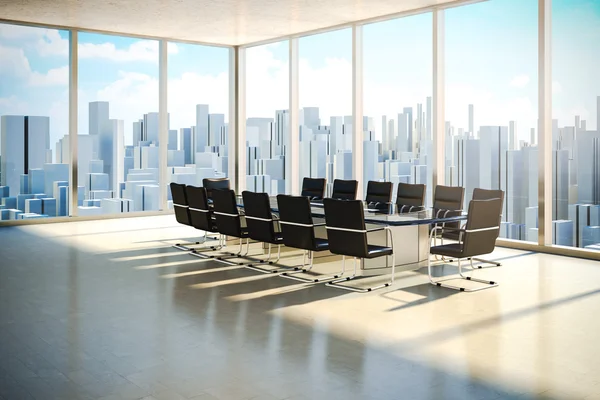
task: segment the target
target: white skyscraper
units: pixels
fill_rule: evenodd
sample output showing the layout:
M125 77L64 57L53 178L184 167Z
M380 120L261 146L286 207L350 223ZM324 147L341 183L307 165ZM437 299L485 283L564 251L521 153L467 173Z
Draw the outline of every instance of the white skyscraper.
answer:
M0 141L0 162L1 181L0 186L8 186L9 190L10 196L15 196L19 193L20 183L20 175L24 174L28 174L29 169L38 169L43 168L46 160L46 151L49 147L49 117L27 116L9 116L2 116L0 120L0 128L1 132Z

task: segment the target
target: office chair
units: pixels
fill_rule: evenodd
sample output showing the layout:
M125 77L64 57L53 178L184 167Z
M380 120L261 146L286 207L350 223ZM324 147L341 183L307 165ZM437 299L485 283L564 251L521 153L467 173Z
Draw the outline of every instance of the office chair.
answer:
M398 187L396 201L396 206L399 213L419 211L423 210L424 208L426 192L426 185L422 184L416 184L398 183Z
M206 190L209 201L209 205L211 201L212 203L213 198L212 194L213 190L226 189L230 189L230 182L228 178L203 178L203 186Z
M329 245L327 239L320 238L316 237L315 226L324 226L326 223L315 224L313 221L310 202L307 197L300 196L278 195L277 198L278 208L283 236L283 242L285 246L303 250L303 263L301 268L294 268L298 271L290 272L284 272L280 276L304 282L318 283L326 280L339 278L341 274L335 274L331 276L318 275L317 277L309 278L298 277L293 275L299 273L306 273L312 270L314 259L314 252L320 252L329 250ZM306 268L306 258L307 254L309 258L309 264Z
M449 217L461 215L462 213L464 197L464 187L458 187L437 185L434 190L433 211L435 216L439 218ZM440 233L440 237L443 245L443 238L454 240L458 240L458 234L454 231L448 231ZM460 228L460 223L456 222L442 224L441 225L456 229Z
M173 182L170 185L173 201L174 211L177 222L183 225L193 227L191 220L188 201L186 193L186 185ZM192 245L198 245L202 242L198 241L197 242L181 243L176 243L173 247L183 251L190 251L194 249L187 246Z
M266 193L257 193L245 190L242 194L244 206L244 211L249 239L268 244L268 257L264 260L255 260L256 262L273 264L279 262L281 254L281 246L283 243L283 235L279 226L279 222L274 216L271 211L269 195ZM245 267L264 273L278 273L277 269L273 270L265 269L250 264ZM271 256L271 249L272 245L276 245L278 250L276 260L270 262Z
M305 177L303 180L301 195L309 197L311 201L320 201L324 198L325 194L326 184L326 179L322 178L309 178Z
M358 184L357 180L347 180L335 179L334 181L331 199L348 200L356 200Z
M327 234L330 252L342 256L342 276L345 271L345 257L349 256L354 258L354 271L351 276L329 282L328 286L359 292L367 292L392 285L394 281L395 265L395 254L392 247L373 245L367 243L367 233L375 231L384 230L388 233L390 242L393 246L392 230L388 227L383 227L367 230L364 218L363 202L359 200L346 200L324 199L324 204ZM357 271L357 259L369 259L392 255L392 269L390 282L368 288L361 288L338 284L355 278Z
M249 236L245 222L239 212L234 191L230 189L219 189L212 192L213 197L214 213L217 229L220 234L226 236L231 236L240 239L238 253L227 253L232 257L219 256L215 258L218 261L231 265L245 265L248 263L242 262L232 262L227 260L233 258L243 258L248 254ZM243 239L246 239L246 253L242 254L243 246Z
M369 181L367 185L367 192L365 200L368 208L372 208L380 210L388 210L391 204L392 195L393 189L393 185L391 182L387 182Z
M430 247L430 254L451 258L458 261L459 276L440 279L434 279L431 273L431 257L428 257L428 275L431 284L450 288L455 290L472 292L497 286L498 282L483 280L465 276L462 271L461 260L468 259L472 267L474 257L493 252L500 227L498 216L501 212L502 206L502 200L497 198L488 200L472 200L469 205L467 221L464 229L460 229L438 226L433 229L430 235L430 245L436 231L453 231L459 235L458 243L435 246ZM447 281L461 279L468 280L486 284L484 286L469 288L443 283Z
M201 230L205 232L205 238L209 238L208 233L219 233L216 224L212 208L209 207L206 189L203 187L197 187L188 185L185 189L189 206L189 212L192 226L197 229ZM211 246L204 249L193 249L191 252L192 255L203 258L214 258L214 255L205 255L204 252L212 252L220 249L224 246L223 241L223 236L219 234L219 244L216 246Z

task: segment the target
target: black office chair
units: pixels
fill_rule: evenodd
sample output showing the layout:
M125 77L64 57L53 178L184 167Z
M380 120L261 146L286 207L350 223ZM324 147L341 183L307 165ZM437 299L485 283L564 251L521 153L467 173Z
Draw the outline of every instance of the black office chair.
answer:
M170 185L173 201L174 211L177 222L183 225L193 227L191 220L188 201L186 193L186 185L173 182ZM173 247L183 251L190 251L194 249L187 246L192 245L198 245L202 242L198 241L199 242L180 243L176 243Z
M355 180L347 180L335 179L334 181L331 199L348 200L356 200L357 191L358 187L358 182Z
M325 196L326 183L326 179L322 178L309 178L305 177L303 180L301 195L309 197L311 201L321 201Z
M478 188L475 188L472 196L472 200L480 200L501 199L501 210L504 205L504 191L500 190L490 190ZM490 264L496 266L501 266L501 262L487 260L479 258L475 258L472 260L485 264ZM500 213L499 218L498 225L501 227L502 213ZM476 266L481 269L483 265Z
M378 210L389 210L391 204L393 188L393 184L391 182L387 182L369 181L367 185L367 192L365 200L367 204L367 207Z
M214 190L218 190L223 189L227 190L230 189L230 182L228 178L203 178L203 187L206 189L209 202L212 202L213 198L212 194Z
M435 216L441 218L457 216L462 214L464 198L464 187L458 187L437 185L434 192L433 211ZM443 245L443 239L458 240L458 234L454 231L449 230L440 234L440 237ZM442 225L449 228L460 229L460 223L456 222L449 223L444 224Z
M230 265L247 265L243 262L232 262L227 260L231 258L242 258L246 256L248 252L249 236L245 222L239 212L234 191L230 189L217 189L212 192L213 197L214 213L217 229L221 235L230 236L240 239L238 253L229 253L232 257L219 256L214 259ZM246 253L242 254L243 248L243 239L246 239L247 244L246 249Z
M281 245L284 243L278 220L273 215L271 209L269 195L266 193L257 193L249 191L244 191L242 195L244 206L244 211L249 238L256 241L268 244L268 258L265 260L254 260L260 263L267 263L272 264L276 263L280 260L281 252ZM260 272L269 273L277 273L279 270L270 270L257 267L251 264L246 267ZM272 245L277 245L278 251L276 261L270 261L271 257L271 249Z
M502 200L497 198L488 200L471 200L469 207L466 225L464 229L460 229L438 226L431 231L430 242L437 231L455 231L459 236L459 243L454 243L430 247L430 254L456 259L458 262L459 276L440 279L435 280L431 273L431 257L428 257L428 272L430 283L437 286L441 286L462 291L477 291L499 285L494 281L477 279L463 275L462 271L461 260L468 259L473 267L473 257L493 252L500 228L498 216L502 209ZM459 279L473 281L486 284L483 286L472 288L468 288L442 283L447 281Z
M317 238L315 232L315 226L324 226L324 223L316 224L313 221L310 202L307 197L301 196L277 195L278 208L283 236L283 242L285 246L303 250L303 263L301 268L297 268L296 272L284 272L280 276L300 281L317 283L327 280L339 278L342 275L336 274L329 276L318 275L317 277L307 278L294 276L291 274L306 273L312 270L314 259L314 252L319 252L329 250L329 245L327 239ZM307 253L310 261L309 265L306 269L306 259Z
M393 285L395 269L395 254L392 247L373 245L367 243L367 233L384 229L389 235L390 242L393 246L392 230L388 227L367 230L364 217L363 201L353 200L348 201L331 199L324 199L324 204L327 234L330 252L342 256L342 276L345 271L345 257L350 256L354 258L354 273L348 277L332 281L326 285L359 292L366 292ZM341 285L338 282L344 282L355 278L357 271L357 259L369 259L392 255L392 270L390 282L370 288L363 288Z
M209 207L206 189L203 187L197 187L189 185L185 187L185 191L188 201L191 223L194 228L201 230L205 232L205 239L209 238L208 233L219 233L216 224L212 208ZM204 252L210 252L220 250L223 246L223 236L219 234L219 244L216 246L210 246L205 250L197 249L193 249L191 254L202 258L214 258L214 255L205 255Z
M416 184L398 183L396 202L396 206L399 213L404 213L424 210L426 191L426 185L422 184Z

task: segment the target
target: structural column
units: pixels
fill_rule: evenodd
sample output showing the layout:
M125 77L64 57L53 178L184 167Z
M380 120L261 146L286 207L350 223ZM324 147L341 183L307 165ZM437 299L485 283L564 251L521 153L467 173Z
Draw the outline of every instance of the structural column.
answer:
M167 86L168 76L167 72L168 54L167 50L168 42L165 40L160 40L159 45L159 208L162 210L168 210L168 198L167 194L168 176L167 164L168 156L168 98Z
M70 158L69 197L70 201L69 210L69 216L74 217L78 215L78 32L72 29L69 33L69 140Z
M542 246L552 245L552 101L551 36L551 18L552 0L538 0L538 88L539 92L538 105L539 109L538 150L538 244Z
M358 181L358 185L357 198L363 198L363 188L366 184L363 180L364 165L363 160L363 143L364 139L363 124L363 34L362 26L354 26L352 29L352 64L353 78L352 82L353 104L353 129L354 131L352 151L352 178Z
M246 66L245 49L237 46L230 49L230 72L229 76L230 80L228 145L228 173L232 188L236 190L237 193L241 193L246 187L246 109L245 76Z
M300 146L299 135L299 75L298 71L299 65L299 57L298 38L289 39L289 120L290 150L286 157L289 157L288 167L290 172L289 177L286 181L286 193L296 195L300 194L299 150Z
M433 173L433 186L441 185L445 184L445 113L445 54L444 49L445 45L444 40L445 26L443 9L435 9L433 13L433 87L432 111L433 149L434 154L432 167Z

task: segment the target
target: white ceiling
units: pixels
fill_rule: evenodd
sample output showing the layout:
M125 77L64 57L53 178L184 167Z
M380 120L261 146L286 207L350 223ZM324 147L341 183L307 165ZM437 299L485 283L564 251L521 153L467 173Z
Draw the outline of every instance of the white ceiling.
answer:
M334 26L437 5L456 2L456 0L0 0L0 19L110 32L139 35L226 45L242 45L316 30Z

